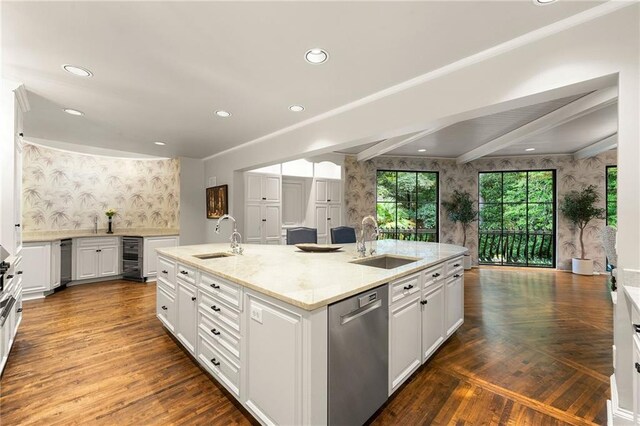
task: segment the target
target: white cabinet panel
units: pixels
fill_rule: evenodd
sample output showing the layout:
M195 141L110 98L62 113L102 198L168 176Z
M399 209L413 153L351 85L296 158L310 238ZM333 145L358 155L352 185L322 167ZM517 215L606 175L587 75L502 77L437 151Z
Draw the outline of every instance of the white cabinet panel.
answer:
M329 222L330 228L333 228L338 227L342 225L342 206L340 205L336 205L330 204L329 207Z
M390 313L390 337L389 394L394 392L421 364L421 320L420 295L418 294L407 300L392 306Z
M446 292L445 296L446 304L446 333L447 337L453 333L463 322L464 309L463 290L463 274L455 274L446 280Z
M322 238L326 242L328 237L329 219L329 210L327 205L316 205L315 210L315 227L317 228L318 240L319 244Z
M304 223L305 219L305 198L304 196L305 182L283 182L282 187L282 225L287 226L300 225Z
M636 335L632 336L633 344L633 381L632 379L633 387L633 399L634 421L636 425L640 424L640 338Z
M22 285L24 294L40 292L51 290L51 244L48 242L44 243L24 243L22 250L22 264L21 268L23 272L22 277Z
M117 275L119 272L119 246L101 246L99 249L99 276L106 276Z
M428 359L444 340L445 336L444 324L445 312L444 286L440 285L426 292L421 300L422 310L422 363Z
M61 280L61 269L60 271L61 263L61 243L59 240L51 243L51 289L54 289L60 286Z
M245 200L248 202L258 202L262 201L269 202L280 202L281 196L281 177L276 175L257 174L247 173L245 180Z
M77 249L77 256L76 279L79 280L94 278L98 277L99 273L99 255L98 248L94 247L82 247Z
M328 183L327 198L327 202L334 203L341 203L342 199L341 195L342 193L342 181L336 180L329 180Z
M281 176L264 176L262 180L263 189L262 192L262 200L268 202L280 202Z
M246 222L245 231L245 241L248 243L262 243L262 208L261 204L247 204L245 211Z
M270 244L280 244L281 236L281 223L280 204L269 204L261 203L259 204L248 204L245 211L246 217L246 231L245 240L247 243Z
M315 182L315 199L316 203L326 203L328 199L328 180L318 179Z
M150 277L157 276L159 267L158 256L156 249L170 247L176 247L178 244L178 236L171 236L169 237L152 237L144 238L143 262L144 274L145 277Z
M167 329L173 333L175 333L176 318L175 301L175 297L169 289L162 284L162 281L159 280L157 284L156 291L157 300L156 301L156 315L163 323Z
M75 262L75 280L81 280L105 277L118 275L120 270L120 260L119 237L96 237L94 238L84 238L74 239L73 245L76 251Z
M246 174L246 200L252 202L258 202L262 200L262 176L254 174Z
M280 210L280 204L268 204L264 206L264 217L267 221L263 222L264 230L264 234L266 242L269 243L279 244L281 239Z
M176 328L177 336L183 344L190 352L191 354L195 355L195 348L197 332L196 326L197 308L197 299L195 286L184 282L178 278L177 285L177 292L176 296L177 310L177 326Z

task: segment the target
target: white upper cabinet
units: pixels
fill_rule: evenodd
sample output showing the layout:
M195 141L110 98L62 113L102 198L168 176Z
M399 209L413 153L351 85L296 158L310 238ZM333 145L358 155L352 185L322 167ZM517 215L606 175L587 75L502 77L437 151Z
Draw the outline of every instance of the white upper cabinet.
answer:
M315 179L315 197L316 203L326 203L328 200L328 184L327 180L321 179Z
M280 197L281 189L281 176L264 176L262 183L263 188L262 193L262 201L271 202L280 202L281 196Z
M342 203L342 181L338 180L328 180L327 198L328 196L327 202L334 203Z
M246 173L246 184L245 188L246 202L280 202L281 196L281 176L260 174Z

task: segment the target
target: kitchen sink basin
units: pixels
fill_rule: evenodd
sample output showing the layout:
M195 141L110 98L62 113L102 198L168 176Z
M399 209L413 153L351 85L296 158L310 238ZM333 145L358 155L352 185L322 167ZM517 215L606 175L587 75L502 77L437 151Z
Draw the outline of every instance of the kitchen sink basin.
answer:
M234 255L230 253L221 252L217 252L215 253L209 253L193 255L195 257L202 260L213 259L217 258L230 257Z
M356 264L384 269L393 269L412 263L416 262L420 260L420 258L407 257L403 257L391 255L382 255L380 256L371 257L369 258L360 259L350 262Z

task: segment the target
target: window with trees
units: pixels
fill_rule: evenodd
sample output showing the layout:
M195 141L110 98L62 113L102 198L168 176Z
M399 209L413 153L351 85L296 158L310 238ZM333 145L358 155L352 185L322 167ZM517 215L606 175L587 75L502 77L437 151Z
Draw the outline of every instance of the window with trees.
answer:
M377 175L377 197L376 204L377 220L380 232L380 239L396 239L400 240L438 242L438 172L415 172L378 170Z
M607 166L606 169L606 224L617 228L617 166Z
M486 264L521 266L555 267L555 235L556 221L555 170L543 170L541 171L485 172L479 173L479 263Z

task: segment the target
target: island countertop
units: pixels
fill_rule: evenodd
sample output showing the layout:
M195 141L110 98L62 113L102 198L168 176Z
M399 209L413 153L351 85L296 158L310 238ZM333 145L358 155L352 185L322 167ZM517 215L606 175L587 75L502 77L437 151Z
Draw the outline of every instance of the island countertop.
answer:
M205 260L194 257L194 255L229 251L229 244L207 244L156 249L158 253L183 263L257 291L306 310L314 310L359 293L461 255L467 252L467 248L448 244L400 241L396 240L380 240L375 243L377 252L375 256L390 254L405 257L421 258L420 260L389 270L352 263L357 257L356 244L344 244L342 250L336 252L320 253L303 252L294 246L243 244L244 254Z

